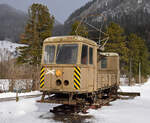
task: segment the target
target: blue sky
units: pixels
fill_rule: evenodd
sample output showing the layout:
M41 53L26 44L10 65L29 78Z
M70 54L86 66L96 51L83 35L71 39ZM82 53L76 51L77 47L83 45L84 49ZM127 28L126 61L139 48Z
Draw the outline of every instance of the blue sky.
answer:
M59 22L63 23L68 17L72 12L78 8L79 8L85 4L89 1L92 1L90 0L0 0L0 4L2 3L6 3L16 8L27 12L29 6L33 4L31 3L41 3L48 6L48 7L50 11L50 13L52 13Z

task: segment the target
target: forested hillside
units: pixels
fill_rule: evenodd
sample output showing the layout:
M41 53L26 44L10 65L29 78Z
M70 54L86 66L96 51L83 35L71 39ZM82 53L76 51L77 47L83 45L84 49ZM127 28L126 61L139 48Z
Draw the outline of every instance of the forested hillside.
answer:
M8 39L14 42L19 42L20 38L20 35L24 32L24 28L26 24L28 17L27 19L28 14L19 10L16 9L6 4L0 4L0 40L6 40L4 39L8 40ZM61 30L64 30L58 26L62 26L60 22L56 20L55 21L54 26L57 27L53 30L53 34L55 35L59 35L61 34Z
M27 15L23 12L19 10L17 10L14 8L12 8L12 7L5 4L0 4L0 40L8 39L12 39L10 40L18 42L20 38L20 34L24 31L24 27L26 23L27 17Z
M70 17L66 20L65 25L65 31L66 33L70 32L70 28L72 24L75 20L79 20L83 19L81 18L90 14L100 14L106 17L105 24L109 25L108 24L112 21L120 25L125 29L125 33L128 34L132 32L137 34L146 40L149 45L149 50L150 48L150 1L148 0L94 0L88 3L84 6L80 8L70 15ZM96 25L100 25L102 23L103 19L97 16L91 16L93 17L88 17L88 19L91 23L95 23L99 22L100 23Z

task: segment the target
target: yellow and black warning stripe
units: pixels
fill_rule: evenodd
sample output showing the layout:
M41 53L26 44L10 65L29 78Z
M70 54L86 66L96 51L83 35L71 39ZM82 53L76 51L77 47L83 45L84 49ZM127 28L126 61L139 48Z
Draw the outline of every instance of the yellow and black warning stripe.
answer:
M81 89L80 88L80 67L76 67L78 66L74 67L74 88L77 90Z
M44 81L45 69L44 67L41 68L40 77L40 88L43 88L44 86Z

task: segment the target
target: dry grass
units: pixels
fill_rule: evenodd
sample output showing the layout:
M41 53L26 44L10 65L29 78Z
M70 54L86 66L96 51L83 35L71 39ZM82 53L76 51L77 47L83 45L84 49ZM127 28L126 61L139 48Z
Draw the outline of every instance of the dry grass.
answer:
M14 59L10 59L12 60L7 60L7 61L5 60L1 62L0 63L0 79L9 79L10 81L10 83L9 90L12 91L14 90L14 85L15 87L16 80L22 80L20 79L26 80L26 91L30 91L30 89L29 85L31 85L31 81L28 80L33 80L32 83L32 90L38 90L39 88L39 82L40 72L40 68L39 66L33 67L35 66L26 65L28 64L20 65L16 64L16 60Z

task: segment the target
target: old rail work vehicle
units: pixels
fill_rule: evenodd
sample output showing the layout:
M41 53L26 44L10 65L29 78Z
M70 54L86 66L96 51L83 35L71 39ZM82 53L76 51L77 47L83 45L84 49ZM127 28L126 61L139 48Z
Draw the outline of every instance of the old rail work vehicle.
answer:
M96 104L101 104L105 98L115 98L117 95L117 91L119 84L119 57L117 53L105 53L100 51L98 45L94 41L78 36L61 36L57 37L51 37L46 39L43 44L42 59L41 63L40 86L40 90L43 94L40 102L47 103L52 103L68 105L84 106Z

